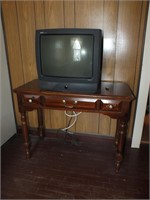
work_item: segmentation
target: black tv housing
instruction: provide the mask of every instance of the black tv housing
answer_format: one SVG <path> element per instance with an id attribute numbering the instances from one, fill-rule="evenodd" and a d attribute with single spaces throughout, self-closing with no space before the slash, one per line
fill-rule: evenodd
<path id="1" fill-rule="evenodd" d="M 38 77 L 40 81 L 40 86 L 42 90 L 79 93 L 96 93 L 99 88 L 101 80 L 102 61 L 103 53 L 103 34 L 102 30 L 98 29 L 81 29 L 77 28 L 75 29 L 46 29 L 36 30 L 36 53 L 37 65 Z"/>

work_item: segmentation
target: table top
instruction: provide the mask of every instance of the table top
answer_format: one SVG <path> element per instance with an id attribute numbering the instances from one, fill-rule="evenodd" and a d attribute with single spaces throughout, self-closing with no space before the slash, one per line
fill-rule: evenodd
<path id="1" fill-rule="evenodd" d="M 79 96 L 87 98 L 91 97 L 96 98 L 104 97 L 107 98 L 111 97 L 112 98 L 122 98 L 125 100 L 131 100 L 135 99 L 135 97 L 132 91 L 128 85 L 129 84 L 123 83 L 125 82 L 107 81 L 102 81 L 100 85 L 99 91 L 97 93 L 93 94 L 76 93 L 70 92 L 60 92 L 41 90 L 40 87 L 40 81 L 37 79 L 35 79 L 25 84 L 14 89 L 14 92 L 18 94 L 24 93 L 31 94 L 48 95 L 67 96 Z"/>

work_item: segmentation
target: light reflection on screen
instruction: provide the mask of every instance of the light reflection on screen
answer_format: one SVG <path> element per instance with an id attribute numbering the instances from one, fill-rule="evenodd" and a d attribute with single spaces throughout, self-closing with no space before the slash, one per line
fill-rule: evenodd
<path id="1" fill-rule="evenodd" d="M 41 55 L 42 71 L 43 75 L 55 77 L 79 77 L 88 78 L 92 77 L 92 73 L 93 53 L 93 44 L 94 40 L 92 35 L 42 35 L 41 38 Z"/>

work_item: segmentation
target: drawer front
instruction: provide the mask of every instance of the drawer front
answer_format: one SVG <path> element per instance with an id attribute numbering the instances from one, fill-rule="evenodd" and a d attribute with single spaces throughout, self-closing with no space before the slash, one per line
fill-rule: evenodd
<path id="1" fill-rule="evenodd" d="M 52 97 L 44 97 L 44 106 L 53 107 L 64 109 L 79 109 L 92 110 L 97 109 L 97 99 L 93 99 L 79 98 L 71 98 L 73 99 L 68 98 Z"/>
<path id="2" fill-rule="evenodd" d="M 120 101 L 114 100 L 103 100 L 99 101 L 101 102 L 101 110 L 104 111 L 114 111 L 118 112 L 121 111 L 122 103 Z"/>
<path id="3" fill-rule="evenodd" d="M 33 107 L 38 106 L 39 106 L 41 102 L 41 96 L 37 95 L 29 95 L 25 94 L 27 95 L 23 95 L 23 104 L 27 106 L 35 106 Z"/>

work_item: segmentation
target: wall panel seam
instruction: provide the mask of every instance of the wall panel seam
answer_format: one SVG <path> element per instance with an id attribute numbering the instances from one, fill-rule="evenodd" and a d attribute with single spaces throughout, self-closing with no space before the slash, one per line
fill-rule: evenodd
<path id="1" fill-rule="evenodd" d="M 23 57 L 21 48 L 21 44 L 20 33 L 19 23 L 18 18 L 18 10 L 16 2 L 17 4 L 16 0 L 15 2 L 16 12 L 17 18 L 18 32 L 19 38 L 19 42 L 20 46 L 19 44 L 20 49 L 21 61 L 22 65 L 23 79 L 24 84 L 25 82 L 25 74 L 23 66 Z"/>

